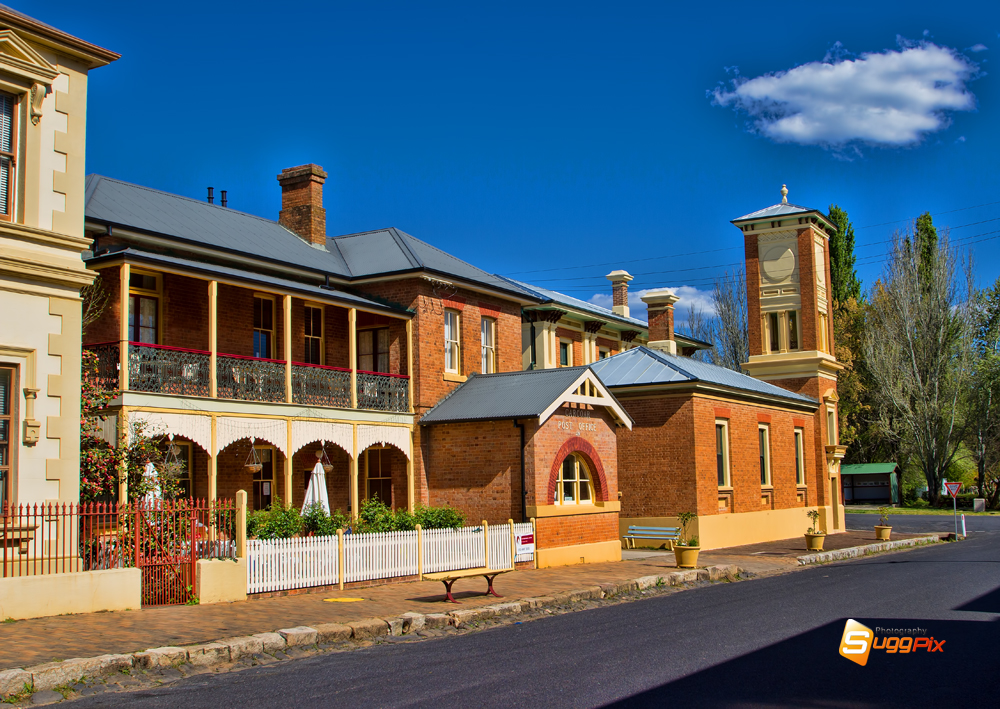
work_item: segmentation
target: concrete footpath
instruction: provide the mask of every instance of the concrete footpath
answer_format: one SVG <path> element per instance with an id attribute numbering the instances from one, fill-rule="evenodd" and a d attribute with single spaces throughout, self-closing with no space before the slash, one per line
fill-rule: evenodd
<path id="1" fill-rule="evenodd" d="M 519 612 L 550 602 L 595 598 L 645 586 L 676 586 L 698 581 L 718 581 L 747 572 L 761 576 L 798 569 L 805 551 L 802 538 L 703 553 L 699 560 L 700 572 L 678 571 L 672 553 L 649 550 L 626 551 L 622 562 L 519 571 L 500 576 L 494 585 L 504 599 L 481 595 L 487 585 L 481 577 L 457 581 L 454 594 L 461 605 L 444 602 L 442 583 L 427 581 L 267 598 L 239 603 L 198 606 L 174 606 L 128 611 L 24 620 L 0 624 L 0 685 L 0 694 L 18 690 L 25 681 L 37 690 L 59 686 L 79 676 L 118 671 L 130 667 L 227 662 L 242 650 L 212 642 L 220 638 L 240 639 L 253 652 L 287 646 L 315 643 L 325 637 L 364 639 L 380 635 L 399 635 L 425 623 L 459 626 L 481 615 Z M 827 537 L 826 549 L 852 556 L 866 553 L 858 548 L 875 543 L 871 532 L 850 532 Z M 924 543 L 938 538 L 909 534 L 902 544 Z M 172 648 L 166 655 L 150 657 L 149 648 Z M 71 658 L 92 658 L 109 655 L 98 664 L 93 660 L 62 662 Z"/>

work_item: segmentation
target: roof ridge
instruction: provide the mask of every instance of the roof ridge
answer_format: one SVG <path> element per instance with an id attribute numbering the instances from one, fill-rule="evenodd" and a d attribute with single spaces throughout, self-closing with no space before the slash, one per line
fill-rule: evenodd
<path id="1" fill-rule="evenodd" d="M 696 381 L 701 381 L 701 378 L 688 371 L 687 370 L 666 358 L 668 353 L 659 352 L 645 346 L 641 346 L 634 349 L 640 349 L 650 353 L 657 359 L 667 366 L 673 369 L 683 375 L 691 378 Z M 703 364 L 710 364 L 710 366 L 719 366 L 708 363 Z"/>
<path id="2" fill-rule="evenodd" d="M 271 220 L 257 215 L 228 207 L 224 207 L 187 196 L 169 192 L 159 189 L 133 183 L 95 173 L 91 173 L 88 177 L 94 177 L 99 178 L 99 181 L 107 181 L 116 183 L 138 189 L 163 195 L 169 197 L 190 202 L 207 207 L 211 207 L 227 213 L 232 213 L 248 217 L 270 224 L 279 226 L 297 238 L 301 238 L 297 234 L 275 220 Z"/>
<path id="3" fill-rule="evenodd" d="M 392 227 L 400 236 L 408 238 L 418 242 L 427 247 L 439 253 L 478 271 L 486 276 L 495 277 L 483 269 L 441 249 L 433 245 L 403 231 L 395 227 Z"/>
<path id="4" fill-rule="evenodd" d="M 390 227 L 389 232 L 392 237 L 404 252 L 404 253 L 410 261 L 412 266 L 417 267 L 426 268 L 425 264 L 420 260 L 403 238 L 399 229 L 395 227 Z"/>

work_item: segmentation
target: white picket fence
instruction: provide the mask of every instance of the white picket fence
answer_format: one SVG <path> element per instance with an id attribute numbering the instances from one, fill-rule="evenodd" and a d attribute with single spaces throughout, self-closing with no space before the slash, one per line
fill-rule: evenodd
<path id="1" fill-rule="evenodd" d="M 248 582 L 248 593 L 255 593 L 335 584 L 339 582 L 339 561 L 338 538 L 333 536 L 267 540 L 247 540 Z"/>
<path id="2" fill-rule="evenodd" d="M 343 535 L 343 582 L 352 582 L 411 576 L 427 573 L 488 566 L 495 569 L 512 569 L 511 524 L 488 526 L 485 534 L 483 526 L 452 529 Z M 277 540 L 247 540 L 248 594 L 337 584 L 341 582 L 340 565 L 341 551 L 338 535 Z M 513 534 L 532 534 L 531 522 L 513 524 Z M 534 555 L 529 552 L 515 556 L 516 562 L 531 562 Z"/>

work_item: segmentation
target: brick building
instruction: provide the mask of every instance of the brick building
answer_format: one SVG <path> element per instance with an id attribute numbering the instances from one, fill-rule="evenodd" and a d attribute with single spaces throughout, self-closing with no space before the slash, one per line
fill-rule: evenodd
<path id="1" fill-rule="evenodd" d="M 472 518 L 500 524 L 509 520 L 536 518 L 538 565 L 549 566 L 620 559 L 617 430 L 629 430 L 633 425 L 630 417 L 589 366 L 581 366 L 473 376 L 421 419 L 431 476 L 431 500 L 437 504 L 448 504 L 467 511 Z"/>
<path id="2" fill-rule="evenodd" d="M 829 236 L 835 228 L 821 212 L 788 203 L 784 187 L 782 202 L 733 221 L 744 233 L 747 268 L 750 359 L 744 366 L 751 376 L 682 356 L 684 347 L 674 332 L 674 306 L 679 298 L 668 290 L 649 292 L 642 297 L 648 306 L 648 347 L 635 348 L 600 361 L 592 367 L 635 421 L 632 429 L 618 429 L 619 482 L 622 494 L 621 531 L 629 525 L 676 526 L 679 512 L 693 512 L 698 516 L 694 531 L 705 549 L 799 536 L 809 525 L 804 511 L 818 509 L 822 528 L 831 533 L 845 530 L 838 464 L 843 455 L 836 428 L 836 375 L 840 368 L 832 348 L 832 310 L 826 287 L 829 282 Z"/>

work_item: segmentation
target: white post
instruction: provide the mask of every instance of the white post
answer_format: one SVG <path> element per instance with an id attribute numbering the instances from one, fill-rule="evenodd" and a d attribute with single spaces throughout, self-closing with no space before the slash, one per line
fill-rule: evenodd
<path id="1" fill-rule="evenodd" d="M 484 552 L 485 566 L 487 569 L 491 568 L 489 561 L 489 552 L 488 529 L 488 524 L 486 520 L 482 520 L 482 525 L 484 533 Z"/>
<path id="2" fill-rule="evenodd" d="M 955 535 L 957 541 L 958 535 L 958 528 L 957 505 L 957 495 L 953 495 L 953 505 L 955 524 Z"/>
<path id="3" fill-rule="evenodd" d="M 963 537 L 967 536 L 966 526 L 966 522 L 964 512 L 961 516 L 962 534 Z"/>

